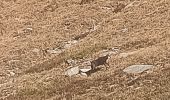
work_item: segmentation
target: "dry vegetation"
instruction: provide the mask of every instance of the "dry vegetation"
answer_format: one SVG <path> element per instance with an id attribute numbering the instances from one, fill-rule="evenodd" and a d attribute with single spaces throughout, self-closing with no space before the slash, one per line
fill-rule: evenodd
<path id="1" fill-rule="evenodd" d="M 94 2 L 88 2 L 80 4 L 82 0 L 0 0 L 0 99 L 5 100 L 42 100 L 46 99 L 53 100 L 122 100 L 126 99 L 131 100 L 168 100 L 170 97 L 170 0 L 91 0 Z M 121 52 L 136 52 L 125 58 L 120 58 L 115 55 L 113 55 L 109 61 L 110 68 L 105 71 L 102 70 L 92 74 L 90 77 L 73 77 L 69 78 L 62 75 L 67 66 L 66 67 L 63 61 L 70 58 L 77 59 L 87 58 L 91 57 L 94 58 L 96 53 L 102 49 L 116 47 L 120 49 Z M 47 49 L 59 47 L 65 41 L 67 41 L 81 35 L 81 33 L 87 34 L 76 44 L 59 55 L 51 54 L 45 52 Z M 150 72 L 145 72 L 138 75 L 130 75 L 123 72 L 122 70 L 126 67 L 133 64 L 151 64 L 155 66 Z M 39 50 L 35 52 L 35 48 Z"/>

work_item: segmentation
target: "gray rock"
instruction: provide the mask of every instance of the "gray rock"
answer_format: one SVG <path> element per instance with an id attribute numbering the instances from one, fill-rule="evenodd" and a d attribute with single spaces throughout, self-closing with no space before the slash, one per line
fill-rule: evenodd
<path id="1" fill-rule="evenodd" d="M 80 68 L 80 72 L 86 73 L 87 72 L 91 70 L 91 63 L 87 58 L 84 62 L 83 61 L 79 67 Z"/>
<path id="2" fill-rule="evenodd" d="M 69 65 L 76 65 L 77 61 L 72 59 L 68 59 L 67 61 L 66 59 L 66 63 Z"/>
<path id="3" fill-rule="evenodd" d="M 130 66 L 124 69 L 123 71 L 127 73 L 132 73 L 136 74 L 141 73 L 154 67 L 152 66 L 154 65 L 133 65 L 131 66 Z"/>
<path id="4" fill-rule="evenodd" d="M 32 32 L 33 28 L 26 28 L 27 30 L 31 30 Z"/>
<path id="5" fill-rule="evenodd" d="M 79 70 L 80 72 L 79 67 L 70 67 L 72 68 L 68 68 L 65 73 L 66 76 L 70 76 L 71 78 L 71 76 L 79 74 Z"/>
<path id="6" fill-rule="evenodd" d="M 80 75 L 88 77 L 86 76 L 89 76 L 85 73 L 81 72 Z"/>
<path id="7" fill-rule="evenodd" d="M 10 75 L 13 76 L 16 74 L 12 71 L 10 71 Z"/>
<path id="8" fill-rule="evenodd" d="M 85 73 L 91 70 L 91 68 L 87 69 L 89 68 L 85 69 L 80 69 L 80 73 L 81 72 Z"/>
<path id="9" fill-rule="evenodd" d="M 128 32 L 128 28 L 124 28 L 120 30 L 124 33 L 127 32 Z"/>

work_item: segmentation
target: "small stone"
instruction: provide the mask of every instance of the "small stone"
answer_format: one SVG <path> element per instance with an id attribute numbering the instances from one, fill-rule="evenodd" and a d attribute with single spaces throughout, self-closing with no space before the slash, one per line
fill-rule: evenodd
<path id="1" fill-rule="evenodd" d="M 66 59 L 66 63 L 70 65 L 74 65 L 78 62 L 72 59 L 68 59 L 67 61 Z"/>
<path id="2" fill-rule="evenodd" d="M 154 65 L 133 65 L 131 66 L 130 66 L 124 69 L 123 71 L 127 73 L 132 73 L 136 74 L 141 73 L 154 67 L 152 66 Z"/>
<path id="3" fill-rule="evenodd" d="M 68 69 L 67 70 L 65 73 L 66 76 L 70 76 L 70 77 L 74 75 L 79 74 L 79 67 L 72 67 Z"/>
<path id="4" fill-rule="evenodd" d="M 87 76 L 85 77 L 89 76 L 85 73 L 81 72 L 80 74 L 83 76 Z"/>
<path id="5" fill-rule="evenodd" d="M 125 28 L 120 30 L 124 33 L 128 31 L 128 28 Z"/>
<path id="6" fill-rule="evenodd" d="M 8 70 L 9 74 L 9 76 L 14 76 L 15 74 L 12 70 Z"/>
<path id="7" fill-rule="evenodd" d="M 33 30 L 33 28 L 25 28 L 28 30 Z"/>
<path id="8" fill-rule="evenodd" d="M 33 28 L 25 28 L 27 29 L 23 29 L 24 33 L 28 33 L 33 31 Z"/>
<path id="9" fill-rule="evenodd" d="M 91 68 L 89 69 L 80 69 L 81 72 L 85 73 L 91 70 Z"/>
<path id="10" fill-rule="evenodd" d="M 109 49 L 112 51 L 119 52 L 121 50 L 117 47 L 114 47 Z"/>
<path id="11" fill-rule="evenodd" d="M 16 75 L 15 74 L 15 73 L 11 71 L 10 74 L 12 76 Z"/>

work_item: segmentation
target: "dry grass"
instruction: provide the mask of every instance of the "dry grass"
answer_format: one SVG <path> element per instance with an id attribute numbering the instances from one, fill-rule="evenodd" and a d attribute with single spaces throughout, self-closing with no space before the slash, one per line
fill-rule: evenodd
<path id="1" fill-rule="evenodd" d="M 89 3 L 81 5 L 79 0 L 31 0 L 15 0 L 17 1 L 2 0 L 0 3 L 0 55 L 0 99 L 9 100 L 42 100 L 46 99 L 53 100 L 60 100 L 64 99 L 69 100 L 101 100 L 122 100 L 126 99 L 131 100 L 135 99 L 144 100 L 168 100 L 170 97 L 170 52 L 170 22 L 169 17 L 170 13 L 169 8 L 170 2 L 167 0 L 95 0 Z M 66 67 L 64 64 L 64 60 L 71 58 L 75 59 L 90 58 L 95 58 L 96 54 L 101 50 L 118 46 L 121 52 L 136 52 L 125 58 L 121 58 L 114 54 L 109 61 L 111 67 L 106 71 L 100 70 L 88 77 L 73 77 L 69 78 L 62 75 Z M 63 42 L 71 39 L 87 31 L 89 32 L 87 36 L 82 39 L 75 45 L 68 49 L 60 55 L 50 54 L 44 54 L 44 50 L 51 48 L 55 48 Z M 151 64 L 155 67 L 150 71 L 135 75 L 129 75 L 121 71 L 126 67 L 134 64 Z M 116 12 L 114 11 L 120 4 L 127 5 Z M 37 47 L 41 52 L 36 53 L 31 50 Z M 10 76 L 9 69 L 16 73 L 15 76 Z M 26 29 L 31 27 L 33 30 Z M 133 78 L 138 78 L 134 80 L 130 80 Z"/>

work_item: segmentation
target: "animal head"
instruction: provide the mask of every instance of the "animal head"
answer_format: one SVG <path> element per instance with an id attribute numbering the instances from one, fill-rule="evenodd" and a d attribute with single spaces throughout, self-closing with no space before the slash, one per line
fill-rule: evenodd
<path id="1" fill-rule="evenodd" d="M 104 55 L 108 57 L 106 58 L 110 58 L 112 56 L 108 53 L 107 55 Z"/>

